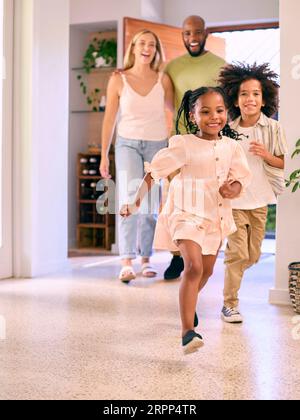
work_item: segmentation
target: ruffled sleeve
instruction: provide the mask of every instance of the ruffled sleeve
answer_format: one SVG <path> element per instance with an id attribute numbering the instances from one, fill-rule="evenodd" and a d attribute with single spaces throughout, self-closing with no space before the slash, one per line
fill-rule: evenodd
<path id="1" fill-rule="evenodd" d="M 233 153 L 231 164 L 229 172 L 228 180 L 231 184 L 237 181 L 241 183 L 242 189 L 240 194 L 238 198 L 242 195 L 250 184 L 252 179 L 252 174 L 249 167 L 246 155 L 241 146 L 238 142 L 235 142 L 235 149 Z"/>
<path id="2" fill-rule="evenodd" d="M 173 136 L 169 141 L 169 146 L 159 151 L 154 157 L 151 163 L 145 162 L 145 173 L 151 173 L 152 178 L 158 183 L 161 178 L 166 178 L 177 170 L 183 167 L 187 162 L 187 157 L 185 141 L 183 136 Z"/>

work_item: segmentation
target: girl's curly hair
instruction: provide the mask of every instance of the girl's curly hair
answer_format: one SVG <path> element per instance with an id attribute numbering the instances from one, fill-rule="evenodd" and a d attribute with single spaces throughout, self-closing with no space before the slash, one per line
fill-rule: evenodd
<path id="1" fill-rule="evenodd" d="M 179 127 L 179 122 L 183 113 L 184 120 L 184 124 L 188 133 L 196 134 L 199 129 L 193 122 L 190 117 L 190 113 L 193 113 L 194 111 L 197 100 L 202 96 L 208 93 L 215 93 L 219 94 L 223 98 L 226 109 L 228 108 L 228 99 L 225 94 L 223 90 L 219 87 L 202 87 L 192 91 L 190 90 L 186 92 L 182 100 L 182 102 L 178 112 L 176 123 L 176 134 L 180 134 Z M 241 139 L 239 133 L 229 127 L 227 123 L 220 133 L 220 135 L 226 136 L 237 140 Z"/>
<path id="2" fill-rule="evenodd" d="M 262 109 L 262 112 L 268 117 L 273 116 L 278 110 L 278 90 L 279 86 L 278 81 L 279 76 L 271 70 L 268 63 L 266 63 L 259 65 L 256 63 L 252 64 L 254 65 L 239 62 L 230 64 L 222 68 L 218 81 L 228 98 L 228 109 L 230 117 L 234 120 L 241 115 L 240 108 L 235 106 L 235 105 L 238 100 L 239 91 L 242 83 L 252 79 L 257 80 L 261 83 L 263 98 L 265 105 Z"/>

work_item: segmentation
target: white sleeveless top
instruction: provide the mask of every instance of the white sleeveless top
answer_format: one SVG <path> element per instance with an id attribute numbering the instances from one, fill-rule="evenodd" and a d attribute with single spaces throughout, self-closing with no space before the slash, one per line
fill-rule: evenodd
<path id="1" fill-rule="evenodd" d="M 144 96 L 137 93 L 129 84 L 124 74 L 121 75 L 124 85 L 120 98 L 120 116 L 118 124 L 118 135 L 127 139 L 153 141 L 159 141 L 166 140 L 168 136 L 168 132 L 165 108 L 165 93 L 162 82 L 163 73 L 159 73 L 158 80 L 148 95 Z"/>

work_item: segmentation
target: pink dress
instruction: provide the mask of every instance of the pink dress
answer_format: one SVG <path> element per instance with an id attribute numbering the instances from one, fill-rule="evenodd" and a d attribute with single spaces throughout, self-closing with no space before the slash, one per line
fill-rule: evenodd
<path id="1" fill-rule="evenodd" d="M 223 199 L 219 192 L 220 188 L 226 180 L 230 182 L 239 181 L 242 185 L 243 192 L 251 182 L 251 175 L 245 154 L 238 142 L 227 137 L 214 141 L 205 140 L 191 134 L 175 136 L 170 139 L 168 148 L 163 149 L 157 153 L 151 163 L 145 163 L 145 172 L 151 172 L 152 177 L 157 181 L 168 176 L 177 170 L 181 170 L 171 182 L 167 200 L 158 219 L 154 242 L 154 248 L 163 250 L 178 251 L 177 240 L 192 240 L 201 246 L 203 255 L 216 255 L 224 238 L 237 230 L 232 215 L 231 200 Z"/>

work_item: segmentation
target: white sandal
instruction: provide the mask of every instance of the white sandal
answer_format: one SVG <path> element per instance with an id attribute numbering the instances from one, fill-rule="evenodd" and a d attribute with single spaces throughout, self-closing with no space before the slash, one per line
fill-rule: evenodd
<path id="1" fill-rule="evenodd" d="M 123 266 L 121 270 L 119 276 L 119 280 L 120 280 L 125 283 L 127 283 L 131 281 L 132 280 L 136 279 L 136 274 L 134 271 L 132 266 Z"/>
<path id="2" fill-rule="evenodd" d="M 151 278 L 156 277 L 156 276 L 158 273 L 150 263 L 145 263 L 143 264 L 142 265 L 142 273 L 143 277 Z"/>

